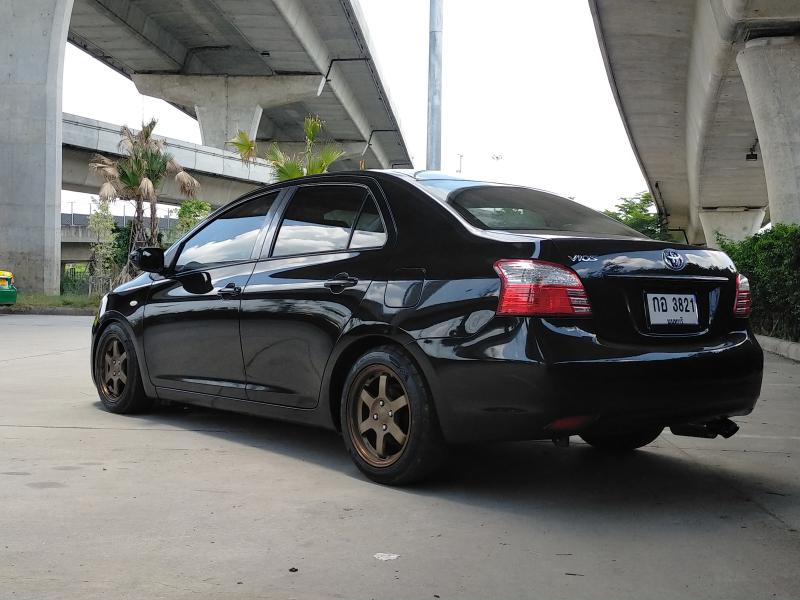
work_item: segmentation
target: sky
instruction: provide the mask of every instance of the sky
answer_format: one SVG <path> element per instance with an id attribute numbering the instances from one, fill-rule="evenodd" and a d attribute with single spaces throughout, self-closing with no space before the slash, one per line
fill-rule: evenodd
<path id="1" fill-rule="evenodd" d="M 598 209 L 612 208 L 618 199 L 647 189 L 628 141 L 608 83 L 586 0 L 491 0 L 444 0 L 442 119 L 442 171 L 457 173 L 460 159 L 463 176 L 525 185 L 556 192 Z M 359 0 L 374 54 L 416 168 L 425 168 L 427 102 L 428 0 L 403 0 L 401 10 L 390 0 Z M 152 115 L 159 119 L 158 134 L 197 143 L 201 139 L 197 122 L 163 101 L 139 95 L 131 81 L 68 44 L 64 72 L 63 111 L 117 124 L 136 126 Z M 76 212 L 88 212 L 87 196 L 64 192 L 62 204 L 72 202 Z"/>

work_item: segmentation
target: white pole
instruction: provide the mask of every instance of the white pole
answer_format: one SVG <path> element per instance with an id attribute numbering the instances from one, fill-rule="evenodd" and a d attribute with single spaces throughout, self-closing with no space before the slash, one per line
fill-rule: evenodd
<path id="1" fill-rule="evenodd" d="M 427 170 L 441 170 L 441 112 L 442 96 L 441 92 L 442 80 L 442 47 L 443 25 L 443 0 L 430 0 L 429 47 L 428 100 L 427 133 Z"/>

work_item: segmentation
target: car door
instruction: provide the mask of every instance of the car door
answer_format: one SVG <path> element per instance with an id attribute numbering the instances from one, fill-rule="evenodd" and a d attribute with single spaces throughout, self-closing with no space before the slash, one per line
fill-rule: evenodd
<path id="1" fill-rule="evenodd" d="M 223 212 L 183 242 L 171 264 L 168 276 L 154 282 L 145 312 L 144 329 L 145 358 L 153 384 L 159 387 L 246 399 L 244 371 L 239 330 L 241 292 L 250 277 L 263 243 L 267 223 L 280 192 L 273 192 L 242 202 Z"/>
<path id="2" fill-rule="evenodd" d="M 388 242 L 387 207 L 379 202 L 380 190 L 366 185 L 329 183 L 298 186 L 288 200 L 271 244 L 265 244 L 266 257 L 258 262 L 252 276 L 243 293 L 242 306 L 242 345 L 247 383 L 247 395 L 250 400 L 303 408 L 316 407 L 325 366 L 336 341 L 360 303 L 375 273 L 381 269 L 381 250 Z"/>

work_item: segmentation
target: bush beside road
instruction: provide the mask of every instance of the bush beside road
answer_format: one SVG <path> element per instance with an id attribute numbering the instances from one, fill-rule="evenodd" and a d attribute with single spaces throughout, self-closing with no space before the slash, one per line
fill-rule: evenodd
<path id="1" fill-rule="evenodd" d="M 54 296 L 18 292 L 17 302 L 13 305 L 0 307 L 0 314 L 52 314 L 75 315 L 94 315 L 99 307 L 99 298 L 85 295 L 69 294 Z"/>

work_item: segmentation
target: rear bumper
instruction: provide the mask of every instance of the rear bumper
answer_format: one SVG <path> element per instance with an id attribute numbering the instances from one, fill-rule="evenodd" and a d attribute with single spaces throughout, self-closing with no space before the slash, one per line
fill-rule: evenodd
<path id="1" fill-rule="evenodd" d="M 4 305 L 15 304 L 17 300 L 17 289 L 13 286 L 6 288 L 0 288 L 0 305 Z"/>
<path id="2" fill-rule="evenodd" d="M 746 327 L 718 339 L 656 346 L 609 344 L 574 326 L 563 326 L 534 319 L 508 319 L 505 326 L 469 339 L 456 340 L 441 338 L 418 341 L 420 350 L 426 355 L 434 398 L 445 438 L 452 442 L 549 438 L 556 434 L 547 427 L 558 419 L 574 416 L 589 416 L 593 431 L 612 431 L 647 425 L 669 425 L 751 413 L 760 393 L 764 357 L 758 343 Z"/>

